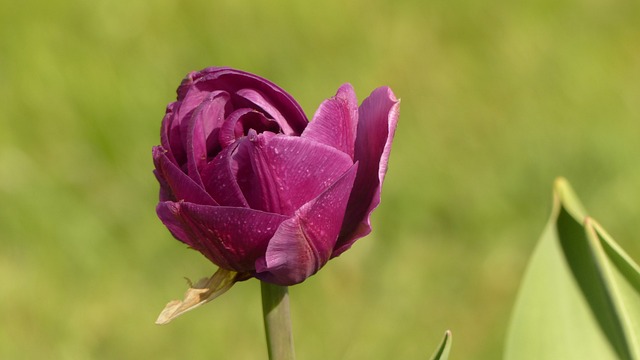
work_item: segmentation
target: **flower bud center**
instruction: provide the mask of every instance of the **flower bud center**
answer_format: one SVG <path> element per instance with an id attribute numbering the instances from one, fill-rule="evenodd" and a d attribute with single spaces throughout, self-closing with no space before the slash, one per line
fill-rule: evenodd
<path id="1" fill-rule="evenodd" d="M 220 130 L 219 136 L 220 144 L 224 148 L 230 145 L 239 139 L 245 136 L 255 137 L 258 134 L 266 132 L 277 133 L 281 133 L 282 131 L 278 123 L 275 121 L 266 117 L 265 114 L 256 110 L 247 108 L 241 108 L 231 113 L 225 120 Z"/>

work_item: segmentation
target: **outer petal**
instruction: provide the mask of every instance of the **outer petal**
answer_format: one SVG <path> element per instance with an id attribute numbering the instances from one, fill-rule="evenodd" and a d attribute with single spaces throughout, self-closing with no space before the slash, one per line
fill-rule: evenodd
<path id="1" fill-rule="evenodd" d="M 329 146 L 298 137 L 282 136 L 278 135 L 274 136 L 264 133 L 253 137 L 249 136 L 239 141 L 237 156 L 243 160 L 238 163 L 238 183 L 251 208 L 290 216 L 303 205 L 323 192 L 354 164 L 349 156 Z"/>
<path id="2" fill-rule="evenodd" d="M 153 147 L 153 156 L 156 169 L 155 173 L 161 185 L 161 201 L 172 198 L 176 200 L 181 200 L 208 205 L 217 205 L 216 201 L 198 184 L 173 163 L 166 155 L 164 148 L 160 146 Z"/>
<path id="3" fill-rule="evenodd" d="M 358 111 L 357 98 L 351 84 L 344 84 L 338 89 L 337 93 L 334 97 L 323 102 L 316 112 L 312 120 L 303 133 L 301 137 L 314 140 L 331 146 L 347 154 L 353 159 L 354 157 L 354 148 L 356 137 L 358 118 Z"/>
<path id="4" fill-rule="evenodd" d="M 257 105 L 264 101 L 271 105 L 273 108 L 278 110 L 282 117 L 290 127 L 293 134 L 297 135 L 302 133 L 308 122 L 303 110 L 293 97 L 281 88 L 268 80 L 253 74 L 225 67 L 210 67 L 192 75 L 195 89 L 191 91 L 198 92 L 208 92 L 218 90 L 223 90 L 233 94 L 244 89 L 252 89 L 261 95 L 263 100 L 256 100 Z M 268 108 L 263 110 L 269 112 Z M 244 94 L 250 98 L 252 96 Z"/>
<path id="5" fill-rule="evenodd" d="M 177 200 L 172 190 L 167 182 L 159 172 L 157 169 L 153 169 L 153 173 L 160 185 L 159 196 L 159 201 L 163 202 L 164 201 L 177 201 Z"/>
<path id="6" fill-rule="evenodd" d="M 244 208 L 208 206 L 184 202 L 160 202 L 157 208 L 158 216 L 176 238 L 199 251 L 214 263 L 223 268 L 239 272 L 253 272 L 256 259 L 263 256 L 269 240 L 274 234 L 279 225 L 287 218 L 283 216 Z"/>
<path id="7" fill-rule="evenodd" d="M 399 101 L 388 87 L 382 87 L 373 91 L 369 97 L 365 99 L 359 109 L 359 118 L 357 135 L 355 147 L 355 160 L 359 162 L 359 167 L 353 190 L 350 197 L 342 229 L 333 256 L 337 256 L 346 250 L 358 239 L 371 233 L 370 214 L 379 205 L 381 188 L 387 169 L 388 160 L 399 115 Z"/>
<path id="8" fill-rule="evenodd" d="M 186 155 L 184 151 L 180 132 L 179 121 L 176 117 L 175 110 L 180 104 L 180 102 L 173 102 L 168 105 L 166 109 L 165 115 L 163 118 L 161 128 L 161 144 L 167 153 L 168 158 L 174 163 L 178 164 L 186 162 Z M 183 162 L 179 162 L 180 159 Z"/>
<path id="9" fill-rule="evenodd" d="M 255 265 L 257 278 L 273 283 L 286 286 L 296 284 L 301 282 L 318 271 L 329 259 L 340 231 L 349 193 L 351 192 L 358 166 L 356 163 L 329 188 L 317 197 L 300 208 L 295 215 L 281 224 L 273 237 L 269 242 L 265 255 L 257 260 Z"/>

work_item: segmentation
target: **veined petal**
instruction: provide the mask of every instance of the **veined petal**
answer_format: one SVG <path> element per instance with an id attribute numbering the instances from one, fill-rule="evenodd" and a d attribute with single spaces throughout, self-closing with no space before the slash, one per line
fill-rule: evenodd
<path id="1" fill-rule="evenodd" d="M 354 160 L 354 147 L 356 138 L 358 118 L 358 108 L 357 99 L 353 87 L 349 84 L 344 84 L 338 90 L 335 96 L 330 99 L 324 101 L 317 110 L 312 120 L 303 133 L 301 137 L 314 140 L 333 147 L 347 154 Z"/>
<path id="2" fill-rule="evenodd" d="M 177 202 L 181 200 L 208 205 L 217 205 L 216 201 L 198 184 L 173 163 L 166 155 L 166 152 L 162 146 L 157 146 L 153 148 L 153 157 L 156 170 L 156 176 L 159 180 L 161 187 L 164 186 L 164 193 L 161 189 L 161 200 L 166 200 L 170 192 Z"/>
<path id="3" fill-rule="evenodd" d="M 160 202 L 157 208 L 158 216 L 176 238 L 200 252 L 217 265 L 223 268 L 240 272 L 253 272 L 256 259 L 263 256 L 269 240 L 274 234 L 281 223 L 286 220 L 285 216 L 245 208 L 210 206 L 196 204 L 185 202 Z"/>
<path id="4" fill-rule="evenodd" d="M 255 265 L 257 278 L 273 283 L 286 286 L 299 283 L 317 272 L 330 258 L 340 231 L 349 195 L 352 189 L 358 166 L 356 163 L 325 191 L 296 211 L 294 216 L 281 223 L 273 238 L 269 242 L 264 257 L 258 258 Z"/>
<path id="5" fill-rule="evenodd" d="M 387 169 L 388 160 L 399 115 L 399 101 L 388 87 L 382 87 L 373 91 L 369 97 L 365 99 L 359 109 L 358 127 L 354 155 L 359 164 L 358 172 L 346 211 L 344 223 L 333 256 L 337 256 L 346 250 L 358 239 L 371 233 L 370 214 L 379 205 L 381 188 Z"/>
<path id="6" fill-rule="evenodd" d="M 290 215 L 303 205 L 323 192 L 349 169 L 354 164 L 349 156 L 331 147 L 297 137 L 275 136 L 268 144 L 267 157 L 275 178 L 278 182 L 278 188 L 283 209 L 283 214 Z"/>
<path id="7" fill-rule="evenodd" d="M 237 156 L 243 156 L 243 160 L 238 162 L 238 182 L 251 208 L 290 216 L 303 205 L 323 192 L 350 168 L 354 164 L 348 155 L 329 146 L 302 138 L 263 133 L 258 135 L 253 139 L 249 136 L 239 141 Z"/>

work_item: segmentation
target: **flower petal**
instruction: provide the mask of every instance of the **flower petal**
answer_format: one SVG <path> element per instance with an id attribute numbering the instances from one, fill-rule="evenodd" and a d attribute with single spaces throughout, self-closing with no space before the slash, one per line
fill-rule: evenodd
<path id="1" fill-rule="evenodd" d="M 287 218 L 282 215 L 267 213 L 251 209 L 231 207 L 209 206 L 183 202 L 160 202 L 157 208 L 158 216 L 176 238 L 200 252 L 217 265 L 223 268 L 240 272 L 253 272 L 256 259 L 264 255 L 269 239 L 274 235 L 277 228 Z"/>
<path id="2" fill-rule="evenodd" d="M 221 126 L 219 130 L 219 140 L 222 147 L 225 147 L 231 144 L 241 137 L 246 136 L 251 128 L 258 132 L 268 131 L 276 133 L 280 130 L 278 123 L 269 119 L 262 113 L 250 108 L 243 108 L 237 110 L 230 114 Z"/>
<path id="3" fill-rule="evenodd" d="M 265 146 L 275 135 L 271 133 L 265 133 L 258 135 L 251 129 L 249 134 L 238 141 L 238 145 L 234 155 L 234 163 L 236 166 L 236 180 L 250 208 L 256 209 L 273 213 L 283 214 L 280 193 L 277 188 L 278 180 L 273 173 L 268 156 L 264 150 Z"/>
<path id="4" fill-rule="evenodd" d="M 234 157 L 238 146 L 241 142 L 237 142 L 226 147 L 209 163 L 204 168 L 201 173 L 203 185 L 207 192 L 216 202 L 222 206 L 243 207 L 250 207 L 237 182 L 238 165 L 234 164 L 238 161 Z"/>
<path id="5" fill-rule="evenodd" d="M 317 110 L 312 120 L 303 133 L 301 137 L 314 140 L 331 146 L 347 154 L 353 159 L 354 157 L 354 146 L 356 138 L 358 118 L 358 108 L 357 99 L 353 87 L 349 84 L 344 84 L 338 90 L 335 96 L 330 99 L 324 101 Z"/>
<path id="6" fill-rule="evenodd" d="M 241 89 L 236 92 L 236 94 L 250 104 L 252 109 L 256 107 L 269 115 L 272 119 L 278 123 L 284 134 L 289 135 L 298 135 L 299 133 L 295 130 L 292 127 L 278 109 L 271 104 L 261 93 L 253 89 Z"/>
<path id="7" fill-rule="evenodd" d="M 371 232 L 370 215 L 380 202 L 380 196 L 381 188 L 387 169 L 388 160 L 399 115 L 399 101 L 388 87 L 382 87 L 373 91 L 369 97 L 365 99 L 359 109 L 359 117 L 354 156 L 359 163 L 359 167 L 354 186 L 354 190 L 351 194 L 345 216 L 345 220 L 333 256 L 337 256 L 349 248 L 357 239 L 367 235 Z"/>
<path id="8" fill-rule="evenodd" d="M 356 163 L 324 192 L 314 199 L 301 207 L 293 216 L 282 223 L 269 243 L 264 257 L 258 258 L 255 265 L 257 278 L 273 283 L 286 286 L 299 283 L 317 272 L 330 258 L 340 230 L 349 195 L 352 189 L 358 166 Z"/>
<path id="9" fill-rule="evenodd" d="M 267 112 L 269 111 L 266 104 L 270 104 L 272 109 L 277 109 L 292 131 L 291 135 L 300 135 L 309 122 L 303 110 L 293 97 L 281 88 L 268 80 L 253 74 L 234 69 L 223 67 L 209 67 L 193 75 L 194 86 L 198 92 L 208 92 L 218 90 L 222 90 L 232 93 L 240 92 L 241 95 L 243 89 L 252 89 L 261 95 L 261 99 L 254 98 L 256 105 L 258 105 Z M 244 94 L 250 99 L 254 96 L 253 95 Z"/>
<path id="10" fill-rule="evenodd" d="M 256 209 L 290 216 L 303 205 L 317 196 L 324 191 L 349 169 L 354 164 L 349 156 L 329 146 L 297 137 L 278 135 L 263 133 L 252 138 L 250 136 L 238 141 L 239 145 L 236 155 L 238 159 L 238 183 L 250 207 Z"/>
<path id="11" fill-rule="evenodd" d="M 160 192 L 161 201 L 170 199 L 178 201 L 182 200 L 192 202 L 208 205 L 217 205 L 216 201 L 198 184 L 173 163 L 166 155 L 166 150 L 161 146 L 157 146 L 153 148 L 153 158 L 156 169 L 155 173 L 161 185 L 161 194 Z"/>
<path id="12" fill-rule="evenodd" d="M 218 141 L 218 136 L 212 133 L 217 131 L 223 123 L 225 119 L 225 108 L 229 99 L 229 95 L 225 92 L 218 91 L 212 93 L 201 103 L 194 109 L 190 119 L 184 123 L 187 127 L 186 131 L 187 137 L 186 142 L 186 146 L 188 165 L 188 174 L 197 183 L 201 184 L 200 170 L 206 165 L 209 155 L 209 147 L 212 151 L 219 151 L 221 147 Z"/>
<path id="13" fill-rule="evenodd" d="M 159 183 L 160 187 L 159 194 L 159 201 L 177 201 L 174 194 L 166 180 L 160 174 L 158 170 L 154 169 L 153 173 Z"/>
<path id="14" fill-rule="evenodd" d="M 169 159 L 176 164 L 181 164 L 186 162 L 186 154 L 185 154 L 180 133 L 179 121 L 176 117 L 175 110 L 180 104 L 180 102 L 173 102 L 168 105 L 162 121 L 161 130 L 161 144 L 164 148 Z"/>

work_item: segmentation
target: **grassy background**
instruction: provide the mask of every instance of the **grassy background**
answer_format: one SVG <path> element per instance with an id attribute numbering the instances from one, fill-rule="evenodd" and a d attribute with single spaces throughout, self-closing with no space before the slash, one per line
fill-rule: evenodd
<path id="1" fill-rule="evenodd" d="M 152 175 L 151 147 L 159 142 L 159 128 L 165 105 L 174 99 L 177 85 L 186 72 L 212 65 L 227 65 L 257 73 L 281 85 L 296 97 L 309 115 L 344 82 L 351 81 L 362 100 L 374 87 L 388 84 L 402 100 L 401 116 L 381 206 L 374 215 L 374 232 L 305 283 L 290 289 L 297 351 L 299 359 L 427 359 L 447 328 L 454 332 L 453 359 L 498 359 L 517 285 L 529 254 L 549 215 L 552 179 L 561 174 L 569 178 L 590 211 L 636 260 L 640 258 L 637 225 L 640 214 L 640 169 L 638 165 L 640 121 L 640 2 L 632 0 L 419 1 L 391 0 L 305 2 L 290 0 L 227 1 L 171 0 L 142 1 L 25 0 L 0 1 L 0 359 L 257 359 L 266 357 L 257 281 L 241 283 L 223 297 L 163 328 L 152 323 L 166 301 L 181 296 L 186 287 L 182 276 L 197 278 L 213 273 L 212 264 L 173 240 L 154 214 L 158 187 Z"/>

